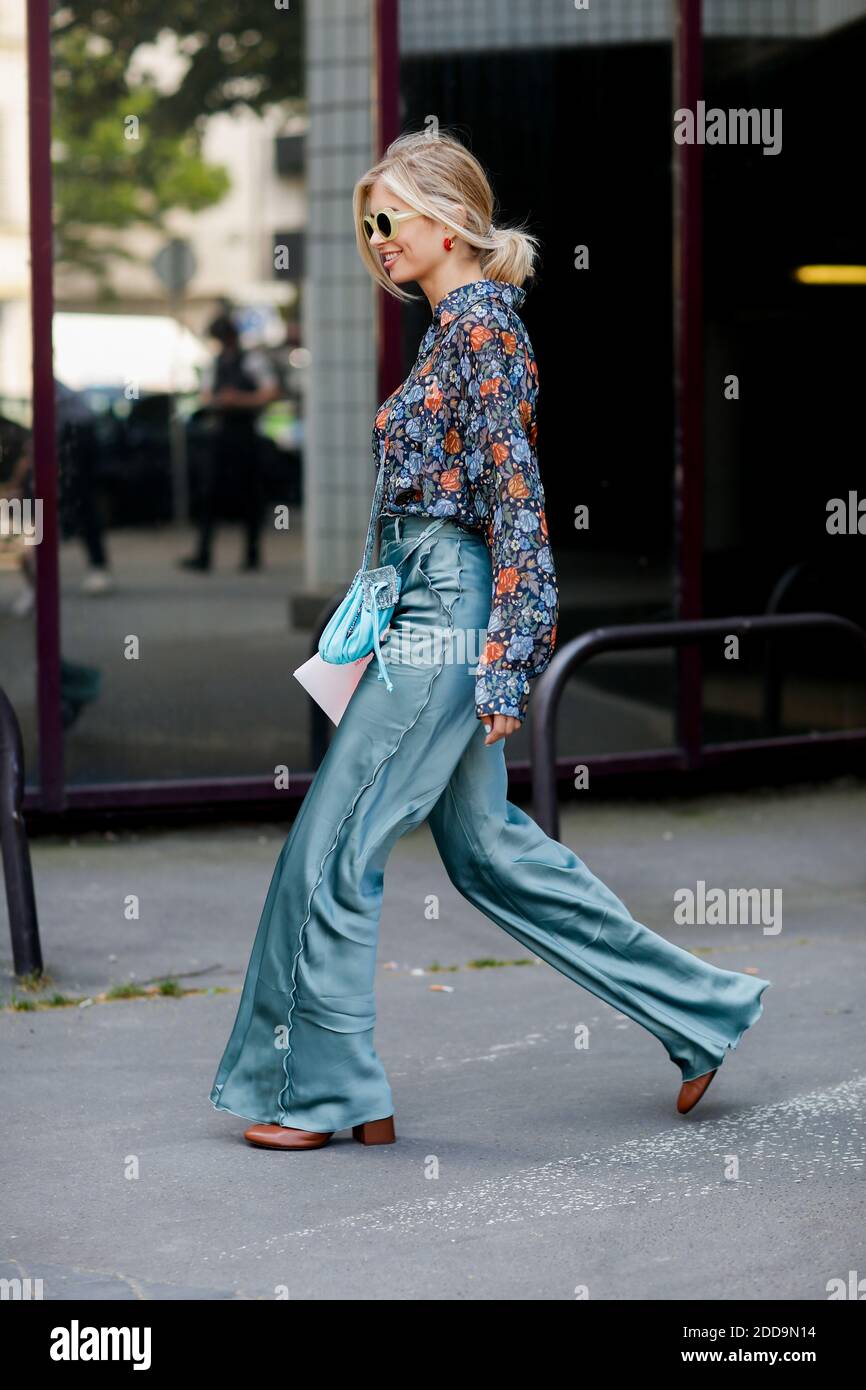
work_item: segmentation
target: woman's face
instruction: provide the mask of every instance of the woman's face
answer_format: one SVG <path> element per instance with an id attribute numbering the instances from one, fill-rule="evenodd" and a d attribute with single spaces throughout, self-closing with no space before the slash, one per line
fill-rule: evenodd
<path id="1" fill-rule="evenodd" d="M 386 273 L 394 283 L 422 282 L 432 274 L 447 255 L 443 245 L 444 231 L 443 226 L 424 214 L 419 214 L 397 224 L 395 236 L 387 241 L 377 229 L 370 240 L 373 253 L 379 256 Z M 378 180 L 370 189 L 366 211 L 373 216 L 385 209 L 397 212 L 415 210 Z"/>

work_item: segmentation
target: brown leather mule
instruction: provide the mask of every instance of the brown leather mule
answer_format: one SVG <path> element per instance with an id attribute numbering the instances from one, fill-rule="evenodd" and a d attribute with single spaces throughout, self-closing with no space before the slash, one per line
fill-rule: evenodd
<path id="1" fill-rule="evenodd" d="M 334 1132 L 315 1132 L 272 1124 L 256 1123 L 244 1132 L 244 1138 L 255 1146 L 295 1151 L 322 1147 L 332 1139 Z M 392 1143 L 396 1140 L 393 1115 L 385 1118 L 355 1125 L 352 1130 L 353 1138 L 358 1142 L 369 1145 Z"/>
<path id="2" fill-rule="evenodd" d="M 717 1072 L 718 1067 L 707 1073 L 688 1081 L 682 1083 L 677 1102 L 677 1110 L 684 1115 L 695 1106 L 701 1098 Z"/>

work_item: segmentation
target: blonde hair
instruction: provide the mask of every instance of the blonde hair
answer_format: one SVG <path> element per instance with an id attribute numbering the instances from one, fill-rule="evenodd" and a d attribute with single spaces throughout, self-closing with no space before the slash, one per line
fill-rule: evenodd
<path id="1" fill-rule="evenodd" d="M 379 179 L 411 208 L 449 227 L 470 246 L 480 251 L 482 277 L 521 285 L 534 273 L 538 254 L 538 239 L 522 229 L 494 226 L 495 199 L 488 177 L 477 158 L 451 133 L 441 131 L 405 133 L 390 143 L 382 158 L 359 178 L 353 191 L 353 210 L 356 238 L 361 258 L 374 280 L 393 296 L 410 303 L 417 298 L 394 285 L 366 236 L 363 221 L 370 190 Z M 457 221 L 460 207 L 465 208 L 465 222 Z"/>

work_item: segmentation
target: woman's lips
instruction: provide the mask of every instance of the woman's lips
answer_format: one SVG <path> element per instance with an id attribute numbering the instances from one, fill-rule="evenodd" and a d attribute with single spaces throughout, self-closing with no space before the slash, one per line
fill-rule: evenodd
<path id="1" fill-rule="evenodd" d="M 401 253 L 400 251 L 382 253 L 382 263 L 385 270 L 388 271 Z"/>

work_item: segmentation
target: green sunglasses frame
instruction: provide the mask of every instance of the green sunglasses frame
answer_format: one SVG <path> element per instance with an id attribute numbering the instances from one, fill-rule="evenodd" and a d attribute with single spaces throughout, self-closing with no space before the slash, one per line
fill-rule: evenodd
<path id="1" fill-rule="evenodd" d="M 374 232 L 378 230 L 387 241 L 393 239 L 399 229 L 400 222 L 422 214 L 418 211 L 397 211 L 393 209 L 387 208 L 379 211 L 374 217 L 370 214 L 365 214 L 363 218 L 363 225 L 369 242 L 372 238 Z M 385 220 L 385 226 L 380 225 L 381 218 Z"/>

